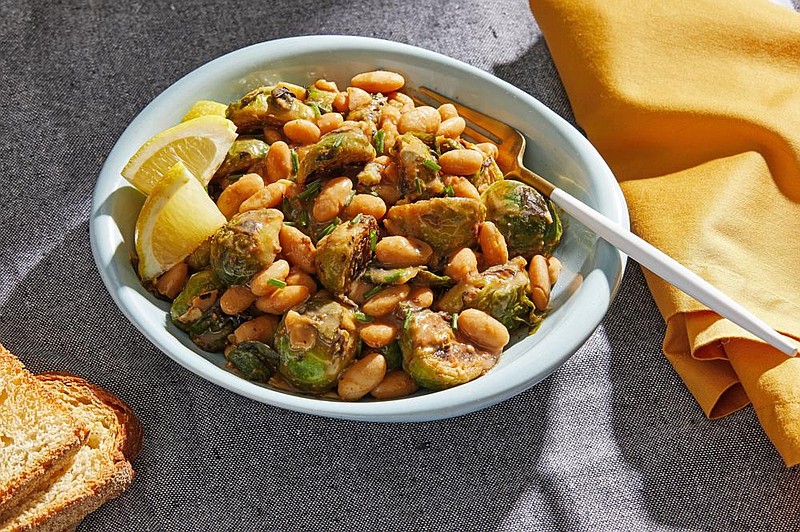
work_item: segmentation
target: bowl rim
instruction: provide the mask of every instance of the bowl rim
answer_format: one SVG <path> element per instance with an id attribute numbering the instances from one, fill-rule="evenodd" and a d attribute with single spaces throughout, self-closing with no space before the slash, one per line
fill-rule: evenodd
<path id="1" fill-rule="evenodd" d="M 616 295 L 624 272 L 627 256 L 604 243 L 613 254 L 613 272 L 602 272 L 608 284 L 608 303 L 587 308 L 583 323 L 589 322 L 583 333 L 561 340 L 557 346 L 547 334 L 535 345 L 536 349 L 553 349 L 559 354 L 533 376 L 520 369 L 509 373 L 509 385 L 495 388 L 480 385 L 490 374 L 465 385 L 433 393 L 388 401 L 349 403 L 287 393 L 247 381 L 220 367 L 187 347 L 166 329 L 154 329 L 143 312 L 140 292 L 122 282 L 115 268 L 115 249 L 104 244 L 116 240 L 112 227 L 117 224 L 104 210 L 104 203 L 124 180 L 118 173 L 119 162 L 127 149 L 125 139 L 164 101 L 216 68 L 230 62 L 245 61 L 257 55 L 260 62 L 267 55 L 289 48 L 293 55 L 324 51 L 342 51 L 355 48 L 404 56 L 427 63 L 441 63 L 491 84 L 498 85 L 548 119 L 550 123 L 592 168 L 608 192 L 605 214 L 624 227 L 629 228 L 628 212 L 623 194 L 609 167 L 586 138 L 565 120 L 531 95 L 481 69 L 439 53 L 414 46 L 375 38 L 335 35 L 311 35 L 269 40 L 232 51 L 210 61 L 191 71 L 169 86 L 144 107 L 123 131 L 106 159 L 95 185 L 89 219 L 90 244 L 97 269 L 106 288 L 120 311 L 147 339 L 177 363 L 210 382 L 251 399 L 294 411 L 342 419 L 395 422 L 432 420 L 457 416 L 481 409 L 513 396 L 541 381 L 564 363 L 583 345 L 600 323 Z"/>

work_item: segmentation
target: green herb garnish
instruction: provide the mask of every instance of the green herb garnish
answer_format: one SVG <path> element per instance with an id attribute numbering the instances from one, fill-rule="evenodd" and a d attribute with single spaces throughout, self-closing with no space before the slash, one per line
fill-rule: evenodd
<path id="1" fill-rule="evenodd" d="M 384 288 L 380 285 L 377 285 L 372 288 L 366 292 L 365 291 L 364 296 L 365 300 L 367 300 L 373 297 L 374 296 Z"/>
<path id="2" fill-rule="evenodd" d="M 279 279 L 273 278 L 271 278 L 266 282 L 270 285 L 276 287 L 280 289 L 285 288 L 288 284 L 284 281 Z"/>
<path id="3" fill-rule="evenodd" d="M 314 102 L 309 102 L 311 103 L 307 103 L 312 109 L 313 110 L 316 117 L 320 117 L 322 114 L 318 104 Z"/>
<path id="4" fill-rule="evenodd" d="M 376 248 L 377 242 L 377 231 L 373 229 L 371 229 L 369 233 L 369 237 L 370 247 L 371 251 L 374 252 Z"/>
<path id="5" fill-rule="evenodd" d="M 299 168 L 299 158 L 295 150 L 291 150 L 292 176 L 296 176 Z"/>
<path id="6" fill-rule="evenodd" d="M 377 153 L 379 155 L 383 154 L 384 150 L 384 146 L 385 130 L 378 130 L 375 134 L 373 138 L 374 145 Z"/>
<path id="7" fill-rule="evenodd" d="M 317 240 L 319 240 L 333 232 L 337 226 L 341 221 L 338 217 L 337 217 L 321 230 L 317 234 Z"/>
<path id="8" fill-rule="evenodd" d="M 406 314 L 403 323 L 403 330 L 407 330 L 410 324 L 411 316 L 412 316 L 412 312 L 410 309 L 406 311 Z"/>
<path id="9" fill-rule="evenodd" d="M 341 145 L 343 141 L 344 137 L 343 134 L 339 134 L 336 139 L 335 138 L 330 147 L 334 150 L 338 149 Z"/>
<path id="10" fill-rule="evenodd" d="M 446 196 L 450 197 L 454 197 L 455 194 L 454 189 L 452 185 L 446 185 L 444 188 L 444 192 Z"/>
<path id="11" fill-rule="evenodd" d="M 441 170 L 441 166 L 437 164 L 437 162 L 432 159 L 425 159 L 427 160 L 423 161 L 423 165 L 427 168 L 432 171 L 437 172 Z"/>
<path id="12" fill-rule="evenodd" d="M 305 189 L 296 195 L 296 199 L 303 201 L 309 200 L 317 196 L 322 188 L 322 183 L 320 179 L 318 179 L 306 185 Z"/>
<path id="13" fill-rule="evenodd" d="M 421 179 L 419 178 L 415 178 L 415 186 L 418 194 L 421 194 L 423 191 L 423 183 Z"/>
<path id="14" fill-rule="evenodd" d="M 457 331 L 458 329 L 458 325 L 457 321 L 458 315 L 459 314 L 455 313 L 452 316 L 451 327 L 455 330 Z"/>
<path id="15" fill-rule="evenodd" d="M 362 213 L 358 213 L 349 223 L 351 224 L 349 225 L 356 225 L 360 221 L 362 217 Z"/>
<path id="16" fill-rule="evenodd" d="M 367 315 L 361 311 L 354 311 L 354 316 L 357 321 L 368 323 L 373 321 L 373 318 Z"/>

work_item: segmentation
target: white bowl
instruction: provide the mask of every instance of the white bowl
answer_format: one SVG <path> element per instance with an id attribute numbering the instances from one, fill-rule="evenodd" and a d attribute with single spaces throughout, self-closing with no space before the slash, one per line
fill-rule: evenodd
<path id="1" fill-rule="evenodd" d="M 201 351 L 168 320 L 168 304 L 153 297 L 142 287 L 130 263 L 135 223 L 144 197 L 120 176 L 120 170 L 143 142 L 155 134 L 178 123 L 193 102 L 204 98 L 229 103 L 259 85 L 282 80 L 303 84 L 324 76 L 346 87 L 352 74 L 382 68 L 402 73 L 410 86 L 424 85 L 493 116 L 520 130 L 527 138 L 526 165 L 627 228 L 629 220 L 623 195 L 606 163 L 578 131 L 533 97 L 477 68 L 439 54 L 411 46 L 369 38 L 338 36 L 309 36 L 270 41 L 238 50 L 205 64 L 173 84 L 148 105 L 125 130 L 108 157 L 96 183 L 90 220 L 90 241 L 98 269 L 113 299 L 129 320 L 162 351 L 189 370 L 218 385 L 255 400 L 288 409 L 331 417 L 377 421 L 419 421 L 455 416 L 487 407 L 525 390 L 553 372 L 581 346 L 599 324 L 609 306 L 624 272 L 625 256 L 573 221 L 566 218 L 564 239 L 555 253 L 565 266 L 552 297 L 553 310 L 538 331 L 508 348 L 494 369 L 481 378 L 456 388 L 389 401 L 348 403 L 291 394 L 247 381 L 224 369 L 224 356 Z"/>

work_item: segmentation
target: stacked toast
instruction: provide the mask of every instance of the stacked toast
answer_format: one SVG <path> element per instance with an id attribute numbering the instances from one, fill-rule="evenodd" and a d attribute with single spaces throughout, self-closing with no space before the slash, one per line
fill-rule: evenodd
<path id="1" fill-rule="evenodd" d="M 15 357 L 0 345 L 0 532 L 28 530 L 55 531 L 72 530 L 89 514 L 108 500 L 120 494 L 132 483 L 134 472 L 130 463 L 141 448 L 142 435 L 141 426 L 130 408 L 113 394 L 78 377 L 53 373 L 34 375 Z"/>

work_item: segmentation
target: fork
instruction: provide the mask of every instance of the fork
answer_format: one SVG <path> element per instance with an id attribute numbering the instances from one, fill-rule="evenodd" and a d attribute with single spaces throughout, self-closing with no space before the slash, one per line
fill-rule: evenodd
<path id="1" fill-rule="evenodd" d="M 798 348 L 794 341 L 779 333 L 749 311 L 696 274 L 652 245 L 524 166 L 522 159 L 525 151 L 526 141 L 520 132 L 506 124 L 448 98 L 426 87 L 413 88 L 407 87 L 403 89 L 417 104 L 438 106 L 447 103 L 453 104 L 467 124 L 463 137 L 475 142 L 492 142 L 498 146 L 497 164 L 505 171 L 506 177 L 513 178 L 532 186 L 555 203 L 566 213 L 612 245 L 658 276 L 717 313 L 746 330 L 790 357 L 798 355 Z"/>

